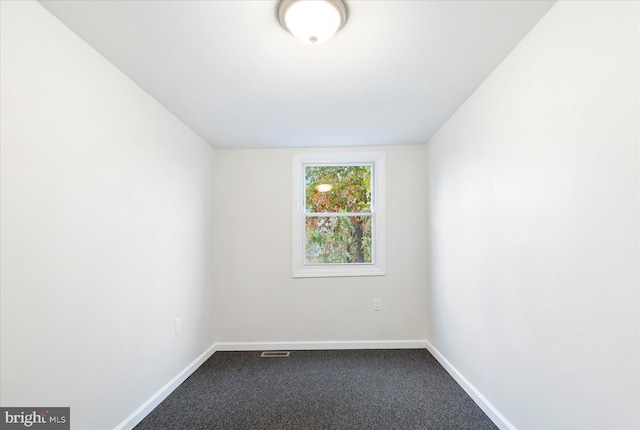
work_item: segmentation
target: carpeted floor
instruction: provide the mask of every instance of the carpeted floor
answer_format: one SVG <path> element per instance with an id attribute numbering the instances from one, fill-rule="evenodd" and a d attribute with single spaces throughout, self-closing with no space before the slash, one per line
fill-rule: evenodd
<path id="1" fill-rule="evenodd" d="M 141 422 L 135 430 L 177 430 L 214 429 L 237 430 L 260 429 L 354 429 L 372 430 L 433 429 L 497 429 L 493 423 L 426 350 L 336 350 L 332 351 L 292 351 L 289 358 L 260 358 L 260 352 L 217 352 Z"/>

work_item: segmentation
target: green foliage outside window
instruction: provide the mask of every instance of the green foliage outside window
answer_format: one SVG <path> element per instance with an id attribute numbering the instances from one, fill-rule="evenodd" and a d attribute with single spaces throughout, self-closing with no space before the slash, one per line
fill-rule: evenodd
<path id="1" fill-rule="evenodd" d="M 371 195 L 372 185 L 372 167 L 365 165 L 359 166 L 306 166 L 305 171 L 305 209 L 310 215 L 306 217 L 305 263 L 331 263 L 335 264 L 354 263 L 372 263 L 372 221 L 370 213 L 372 209 Z M 321 185 L 331 185 L 330 191 L 322 191 Z M 335 214 L 331 216 L 313 216 L 318 213 Z M 339 216 L 340 213 L 349 213 L 349 216 Z"/>

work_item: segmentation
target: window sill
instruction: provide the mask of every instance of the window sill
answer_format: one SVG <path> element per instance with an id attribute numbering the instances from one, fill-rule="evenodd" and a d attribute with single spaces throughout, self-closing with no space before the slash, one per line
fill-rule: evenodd
<path id="1" fill-rule="evenodd" d="M 362 265 L 345 267 L 344 265 L 332 265 L 328 266 L 322 265 L 307 265 L 294 269 L 292 276 L 294 278 L 311 278 L 334 277 L 357 277 L 380 276 L 385 276 L 385 270 L 377 265 L 373 264 L 371 265 Z"/>

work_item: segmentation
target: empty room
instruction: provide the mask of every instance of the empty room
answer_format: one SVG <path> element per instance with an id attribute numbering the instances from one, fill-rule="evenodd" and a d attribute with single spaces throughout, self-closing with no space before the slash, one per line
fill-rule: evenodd
<path id="1" fill-rule="evenodd" d="M 0 429 L 148 430 L 217 429 L 447 429 L 640 430 L 640 5 L 639 1 L 455 0 L 0 0 Z"/>

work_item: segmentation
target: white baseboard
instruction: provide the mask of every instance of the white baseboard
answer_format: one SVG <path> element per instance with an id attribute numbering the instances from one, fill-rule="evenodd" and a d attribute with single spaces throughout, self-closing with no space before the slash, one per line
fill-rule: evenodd
<path id="1" fill-rule="evenodd" d="M 426 341 L 426 348 L 474 401 L 496 425 L 502 430 L 516 430 L 516 427 L 507 420 L 480 392 L 473 384 L 469 381 L 443 356 L 441 352 L 428 341 Z"/>
<path id="2" fill-rule="evenodd" d="M 216 345 L 214 344 L 205 351 L 170 381 L 165 385 L 148 400 L 117 426 L 114 430 L 131 430 L 139 423 L 156 407 L 197 369 L 212 355 L 216 352 Z"/>
<path id="3" fill-rule="evenodd" d="M 392 340 L 388 341 L 317 341 L 269 342 L 224 342 L 216 343 L 216 351 L 251 351 L 262 350 L 266 351 L 271 350 L 325 350 L 348 349 L 422 349 L 426 348 L 426 341 L 422 340 Z"/>

